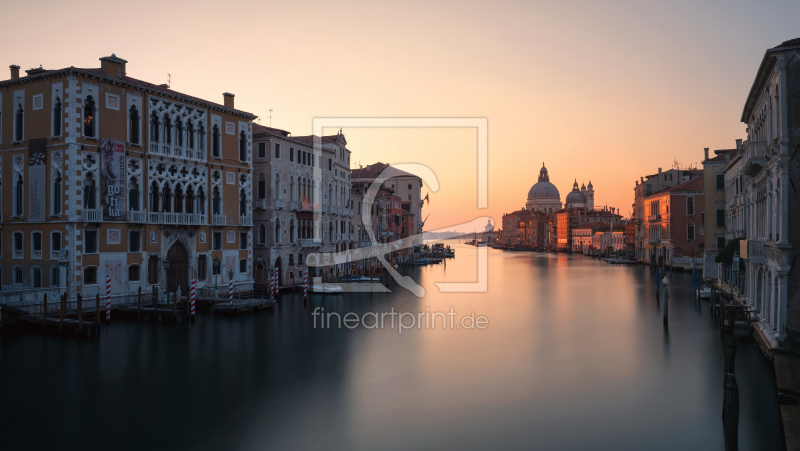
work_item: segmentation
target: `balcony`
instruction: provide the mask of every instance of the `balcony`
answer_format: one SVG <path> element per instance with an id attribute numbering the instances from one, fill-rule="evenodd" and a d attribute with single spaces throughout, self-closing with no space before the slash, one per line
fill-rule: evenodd
<path id="1" fill-rule="evenodd" d="M 759 241 L 755 241 L 747 240 L 747 246 L 748 258 L 757 257 L 765 257 L 765 246 L 763 242 Z"/>
<path id="2" fill-rule="evenodd" d="M 102 222 L 102 209 L 82 209 L 82 218 L 83 222 Z"/>
<path id="3" fill-rule="evenodd" d="M 62 254 L 61 250 L 52 250 L 51 248 L 50 255 L 50 259 L 56 261 L 60 260 L 62 256 Z"/>
<path id="4" fill-rule="evenodd" d="M 300 246 L 305 248 L 314 247 L 319 247 L 321 246 L 321 242 L 316 242 L 312 239 L 301 239 L 300 242 Z"/>
<path id="5" fill-rule="evenodd" d="M 239 225 L 242 226 L 252 226 L 252 217 L 250 216 L 239 216 Z"/>
<path id="6" fill-rule="evenodd" d="M 159 143 L 155 142 L 151 142 L 150 144 L 149 142 L 149 153 L 152 154 L 159 154 Z"/>
<path id="7" fill-rule="evenodd" d="M 226 215 L 212 215 L 212 225 L 217 226 L 223 226 L 227 225 Z"/>
<path id="8" fill-rule="evenodd" d="M 748 142 L 744 150 L 741 165 L 743 172 L 752 177 L 753 176 L 757 175 L 766 163 L 767 157 L 767 142 Z"/>
<path id="9" fill-rule="evenodd" d="M 172 154 L 171 150 L 171 146 L 168 144 L 162 144 L 161 147 L 161 154 L 167 156 L 171 156 Z"/>
<path id="10" fill-rule="evenodd" d="M 300 202 L 298 201 L 291 201 L 290 203 L 289 210 L 292 211 L 299 211 L 301 206 Z"/>
<path id="11" fill-rule="evenodd" d="M 146 212 L 142 211 L 137 211 L 129 210 L 128 213 L 128 222 L 131 223 L 145 223 L 146 221 Z"/>
<path id="12" fill-rule="evenodd" d="M 24 257 L 24 251 L 20 249 L 15 249 L 13 252 L 13 259 L 23 259 Z"/>
<path id="13" fill-rule="evenodd" d="M 648 238 L 647 241 L 650 244 L 656 245 L 661 243 L 661 238 Z"/>
<path id="14" fill-rule="evenodd" d="M 34 260 L 41 260 L 42 258 L 42 251 L 41 249 L 37 250 L 33 249 L 35 250 L 32 250 L 31 257 Z"/>
<path id="15" fill-rule="evenodd" d="M 266 209 L 267 207 L 267 200 L 265 199 L 256 199 L 253 204 L 254 206 L 254 208 Z"/>
<path id="16" fill-rule="evenodd" d="M 328 213 L 329 211 L 328 206 L 324 205 L 322 205 L 321 208 L 321 213 Z"/>
<path id="17" fill-rule="evenodd" d="M 274 205 L 273 208 L 276 209 L 281 209 L 285 207 L 285 201 L 282 199 L 277 199 L 274 201 Z"/>
<path id="18" fill-rule="evenodd" d="M 647 221 L 650 222 L 658 222 L 662 220 L 662 216 L 661 214 L 657 214 L 655 215 L 648 215 L 647 217 Z"/>
<path id="19" fill-rule="evenodd" d="M 172 150 L 173 156 L 177 157 L 178 158 L 185 158 L 185 156 L 183 148 L 179 146 L 172 146 Z"/>

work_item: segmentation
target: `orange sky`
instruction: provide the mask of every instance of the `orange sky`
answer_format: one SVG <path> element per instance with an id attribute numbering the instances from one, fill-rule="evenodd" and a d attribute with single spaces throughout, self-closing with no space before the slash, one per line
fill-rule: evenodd
<path id="1" fill-rule="evenodd" d="M 99 67 L 98 57 L 114 54 L 128 60 L 128 75 L 155 83 L 166 82 L 170 72 L 173 89 L 222 103 L 222 91 L 236 94 L 236 107 L 262 116 L 261 123 L 268 126 L 269 108 L 273 109 L 272 125 L 302 135 L 310 133 L 312 117 L 487 117 L 489 124 L 489 210 L 476 209 L 476 133 L 470 130 L 374 129 L 344 129 L 355 164 L 421 162 L 433 168 L 442 186 L 423 213 L 430 216 L 425 229 L 445 228 L 486 214 L 497 218 L 522 206 L 544 160 L 563 200 L 576 177 L 579 183 L 593 180 L 597 205 L 615 206 L 629 215 L 635 179 L 671 165 L 675 159 L 683 165 L 701 161 L 703 147 L 728 148 L 746 133 L 739 120 L 744 102 L 765 49 L 799 36 L 800 2 L 695 1 L 473 2 L 303 2 L 220 1 L 162 2 L 30 1 L 4 4 L 5 25 L 0 28 L 2 64 L 28 67 Z"/>

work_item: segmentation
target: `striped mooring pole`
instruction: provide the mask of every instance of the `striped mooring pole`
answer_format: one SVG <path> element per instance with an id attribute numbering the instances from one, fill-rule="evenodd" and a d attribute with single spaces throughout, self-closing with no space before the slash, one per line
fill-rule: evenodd
<path id="1" fill-rule="evenodd" d="M 111 276 L 107 274 L 106 283 L 106 322 L 110 322 L 111 312 Z"/>
<path id="2" fill-rule="evenodd" d="M 279 281 L 279 274 L 278 267 L 275 267 L 274 272 L 274 292 L 276 300 L 279 293 L 279 287 L 278 289 Z"/>
<path id="3" fill-rule="evenodd" d="M 233 298 L 233 272 L 231 269 L 229 272 L 229 302 L 232 307 L 234 305 Z"/>
<path id="4" fill-rule="evenodd" d="M 308 271 L 304 270 L 303 276 L 304 290 L 304 294 L 303 292 L 304 298 L 304 302 L 307 301 L 308 283 Z"/>
<path id="5" fill-rule="evenodd" d="M 193 316 L 195 315 L 196 289 L 196 280 L 194 279 L 193 278 L 190 284 L 190 315 Z"/>

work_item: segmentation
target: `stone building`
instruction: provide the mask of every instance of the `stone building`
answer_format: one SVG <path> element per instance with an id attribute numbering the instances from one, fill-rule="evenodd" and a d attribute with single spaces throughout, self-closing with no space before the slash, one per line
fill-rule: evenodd
<path id="1" fill-rule="evenodd" d="M 292 137 L 288 131 L 253 124 L 253 139 L 256 152 L 254 171 L 256 182 L 254 187 L 256 230 L 254 278 L 257 284 L 266 284 L 274 270 L 278 268 L 279 286 L 289 286 L 301 283 L 303 272 L 308 269 L 307 258 L 309 254 L 338 252 L 352 248 L 352 220 L 353 214 L 350 187 L 350 152 L 346 147 L 345 137 L 341 134 L 319 137 L 316 143 L 313 136 Z M 344 266 L 330 264 L 323 267 L 312 267 L 308 277 L 320 276 L 334 277 L 344 270 Z"/>
<path id="2" fill-rule="evenodd" d="M 701 230 L 704 234 L 703 253 L 703 277 L 709 279 L 716 279 L 718 275 L 718 266 L 715 260 L 717 253 L 726 246 L 725 212 L 726 207 L 725 196 L 725 178 L 724 169 L 730 158 L 730 154 L 737 149 L 723 149 L 714 151 L 715 157 L 709 157 L 709 149 L 705 148 L 703 166 L 704 188 L 705 214 L 701 226 Z M 737 145 L 741 146 L 741 142 L 737 141 Z"/>
<path id="3" fill-rule="evenodd" d="M 645 216 L 647 240 L 644 245 L 644 257 L 652 264 L 662 264 L 665 260 L 668 265 L 679 266 L 687 268 L 699 263 L 701 257 L 699 244 L 704 242 L 704 236 L 701 229 L 704 213 L 704 178 L 698 177 L 689 181 L 648 196 L 644 198 Z"/>
<path id="4" fill-rule="evenodd" d="M 742 299 L 753 307 L 757 315 L 757 338 L 769 348 L 778 348 L 786 337 L 800 333 L 800 271 L 791 271 L 797 252 L 795 244 L 800 243 L 800 205 L 795 187 L 800 186 L 800 167 L 791 161 L 800 144 L 800 66 L 797 61 L 797 53 L 800 49 L 800 37 L 766 50 L 743 108 L 741 121 L 747 125 L 747 140 L 739 153 L 742 179 L 744 212 L 742 216 L 746 240 L 740 243 L 740 253 L 744 254 L 746 280 Z"/>
<path id="5" fill-rule="evenodd" d="M 114 55 L 100 59 L 100 68 L 29 69 L 21 78 L 18 66 L 11 66 L 11 79 L 0 82 L 0 182 L 5 181 L 2 193 L 2 229 L 0 243 L 10 251 L 0 255 L 2 287 L 7 296 L 38 296 L 42 289 L 91 296 L 103 290 L 106 276 L 111 276 L 111 292 L 149 291 L 154 287 L 187 292 L 190 279 L 196 279 L 199 287 L 227 283 L 227 273 L 231 270 L 239 290 L 251 289 L 251 182 L 251 126 L 254 115 L 234 108 L 234 95 L 226 93 L 222 105 L 128 76 L 126 61 Z"/>
<path id="6" fill-rule="evenodd" d="M 529 191 L 525 208 L 530 211 L 540 212 L 544 214 L 549 214 L 562 209 L 562 204 L 558 189 L 550 182 L 548 172 L 543 162 L 543 165 L 540 171 L 537 183 L 533 185 Z"/>

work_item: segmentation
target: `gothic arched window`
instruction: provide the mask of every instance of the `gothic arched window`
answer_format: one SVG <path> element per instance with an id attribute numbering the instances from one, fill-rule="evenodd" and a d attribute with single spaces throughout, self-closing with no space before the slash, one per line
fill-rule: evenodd
<path id="1" fill-rule="evenodd" d="M 154 111 L 151 116 L 150 127 L 150 140 L 154 142 L 158 142 L 160 133 L 159 132 L 159 122 L 157 114 Z"/>
<path id="2" fill-rule="evenodd" d="M 247 148 L 246 144 L 247 144 L 246 136 L 244 131 L 240 131 L 239 150 L 239 157 L 240 161 L 246 161 L 247 159 Z"/>
<path id="3" fill-rule="evenodd" d="M 18 104 L 18 107 L 15 118 L 15 126 L 14 141 L 23 141 L 23 128 L 24 114 L 22 106 Z"/>
<path id="4" fill-rule="evenodd" d="M 91 137 L 96 137 L 95 128 L 95 102 L 92 96 L 90 95 L 85 98 L 84 104 L 84 109 L 83 113 L 84 119 L 84 136 Z"/>
<path id="5" fill-rule="evenodd" d="M 56 97 L 55 104 L 53 108 L 53 136 L 61 136 L 61 110 L 62 106 L 60 98 Z"/>
<path id="6" fill-rule="evenodd" d="M 218 125 L 214 125 L 212 131 L 212 156 L 216 157 L 220 157 L 220 137 Z"/>
<path id="7" fill-rule="evenodd" d="M 140 136 L 139 127 L 139 115 L 138 110 L 134 104 L 129 111 L 129 127 L 130 133 L 129 142 L 133 144 L 139 144 L 139 134 Z"/>

